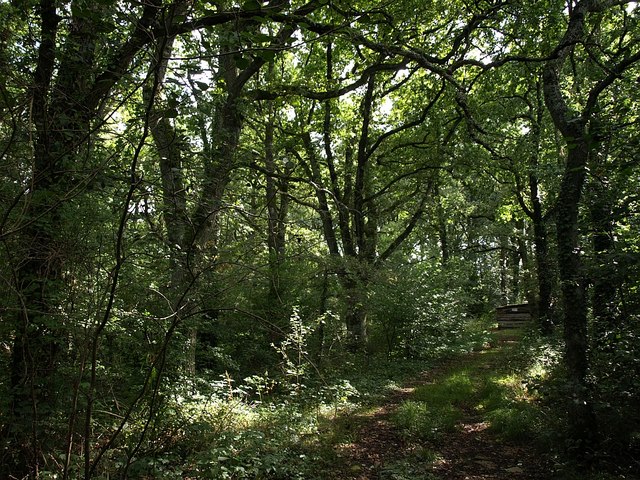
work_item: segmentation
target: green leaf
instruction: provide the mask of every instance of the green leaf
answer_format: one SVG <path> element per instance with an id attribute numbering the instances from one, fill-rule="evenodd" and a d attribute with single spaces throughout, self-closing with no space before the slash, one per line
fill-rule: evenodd
<path id="1" fill-rule="evenodd" d="M 257 55 L 264 60 L 268 62 L 268 61 L 272 61 L 275 57 L 277 52 L 274 50 L 262 50 L 257 52 Z"/>
<path id="2" fill-rule="evenodd" d="M 75 2 L 74 1 L 71 5 L 71 12 L 73 17 L 76 18 L 81 18 L 85 16 L 85 13 L 83 8 Z"/>
<path id="3" fill-rule="evenodd" d="M 261 2 L 257 0 L 247 0 L 242 6 L 242 10 L 247 11 L 260 10 L 261 8 Z"/>
<path id="4" fill-rule="evenodd" d="M 238 68 L 243 69 L 247 68 L 251 63 L 251 59 L 247 57 L 245 57 L 241 55 L 235 55 L 234 58 L 235 63 Z"/>
<path id="5" fill-rule="evenodd" d="M 267 43 L 271 42 L 272 38 L 270 35 L 263 33 L 259 32 L 252 35 L 251 34 L 251 39 L 255 42 L 263 42 Z"/>

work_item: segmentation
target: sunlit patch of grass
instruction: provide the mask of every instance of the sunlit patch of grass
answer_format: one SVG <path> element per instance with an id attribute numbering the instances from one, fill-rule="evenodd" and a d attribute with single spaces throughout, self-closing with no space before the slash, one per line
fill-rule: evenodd
<path id="1" fill-rule="evenodd" d="M 410 436 L 422 439 L 435 440 L 443 433 L 453 431 L 461 420 L 472 410 L 482 417 L 492 431 L 506 440 L 517 442 L 529 441 L 537 436 L 543 423 L 542 414 L 536 404 L 536 392 L 527 389 L 527 383 L 530 373 L 541 374 L 545 368 L 542 362 L 519 366 L 512 365 L 509 360 L 512 355 L 518 355 L 517 347 L 511 344 L 483 352 L 479 352 L 468 358 L 468 362 L 454 369 L 433 383 L 416 388 L 411 400 L 401 405 L 394 417 L 394 423 Z"/>
<path id="2" fill-rule="evenodd" d="M 446 405 L 459 404 L 468 400 L 474 391 L 474 386 L 468 371 L 457 371 L 433 384 L 429 384 L 418 387 L 414 393 L 414 398 L 419 401 L 427 402 L 431 405 L 442 406 Z"/>
<path id="3" fill-rule="evenodd" d="M 515 373 L 509 373 L 511 374 L 502 375 L 497 377 L 493 379 L 493 383 L 506 387 L 511 388 L 518 388 L 521 381 L 521 376 Z"/>
<path id="4" fill-rule="evenodd" d="M 491 381 L 487 381 L 482 384 L 478 391 L 478 394 L 475 399 L 476 403 L 474 408 L 480 413 L 490 411 L 500 407 L 504 404 L 508 394 L 503 385 Z"/>
<path id="5" fill-rule="evenodd" d="M 349 415 L 347 416 L 342 416 L 332 419 L 321 419 L 318 430 L 319 438 L 318 436 L 319 443 L 327 447 L 349 444 L 355 440 L 359 425 L 364 421 L 362 417 L 356 417 Z"/>
<path id="6" fill-rule="evenodd" d="M 485 370 L 478 373 L 477 381 L 481 384 L 478 389 L 476 398 L 477 402 L 476 409 L 490 425 L 489 429 L 507 441 L 522 442 L 536 440 L 542 441 L 544 435 L 542 431 L 543 419 L 543 413 L 537 404 L 538 396 L 536 391 L 530 390 L 528 386 L 532 373 L 539 374 L 544 371 L 544 365 L 537 357 L 529 358 L 534 363 L 513 365 L 506 359 L 512 358 L 521 358 L 522 353 L 516 349 L 502 353 L 508 353 L 502 363 L 496 366 L 494 370 Z"/>
<path id="7" fill-rule="evenodd" d="M 410 400 L 402 403 L 394 413 L 392 419 L 395 425 L 408 437 L 424 440 L 435 440 L 440 437 L 443 433 L 450 432 L 454 430 L 461 417 L 461 413 L 451 405 L 430 405 L 424 402 Z"/>
<path id="8" fill-rule="evenodd" d="M 415 389 L 411 400 L 403 402 L 394 414 L 392 420 L 407 436 L 425 440 L 434 440 L 438 438 L 444 433 L 453 431 L 462 417 L 462 412 L 458 407 L 466 403 L 473 394 L 475 388 L 468 371 L 464 370 L 457 370 L 435 383 L 421 386 Z"/>
<path id="9" fill-rule="evenodd" d="M 530 367 L 527 372 L 527 377 L 534 377 L 540 379 L 544 379 L 548 377 L 549 373 L 549 367 L 541 363 L 536 363 Z"/>

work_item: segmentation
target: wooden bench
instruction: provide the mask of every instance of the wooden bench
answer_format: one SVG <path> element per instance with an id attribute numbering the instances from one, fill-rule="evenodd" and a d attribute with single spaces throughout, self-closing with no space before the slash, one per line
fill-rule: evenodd
<path id="1" fill-rule="evenodd" d="M 531 312 L 529 304 L 518 304 L 516 305 L 507 305 L 496 308 L 496 318 L 499 329 L 503 329 L 518 328 L 529 325 L 531 321 Z"/>

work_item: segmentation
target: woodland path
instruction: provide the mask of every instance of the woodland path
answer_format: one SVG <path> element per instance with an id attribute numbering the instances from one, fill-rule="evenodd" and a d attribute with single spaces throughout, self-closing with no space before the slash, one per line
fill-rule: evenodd
<path id="1" fill-rule="evenodd" d="M 336 474 L 335 479 L 373 480 L 501 480 L 505 479 L 519 480 L 550 479 L 553 475 L 548 464 L 531 448 L 526 445 L 506 441 L 490 430 L 488 425 L 472 406 L 459 406 L 462 416 L 454 432 L 445 433 L 438 441 L 418 441 L 405 438 L 389 419 L 403 402 L 410 399 L 416 387 L 437 382 L 449 372 L 466 364 L 470 365 L 470 374 L 481 375 L 482 369 L 494 369 L 498 363 L 506 359 L 506 352 L 515 339 L 506 337 L 491 348 L 499 351 L 483 359 L 482 352 L 473 352 L 445 363 L 436 368 L 422 374 L 387 398 L 386 403 L 359 417 L 353 443 L 341 445 L 338 455 L 344 461 L 342 471 Z"/>

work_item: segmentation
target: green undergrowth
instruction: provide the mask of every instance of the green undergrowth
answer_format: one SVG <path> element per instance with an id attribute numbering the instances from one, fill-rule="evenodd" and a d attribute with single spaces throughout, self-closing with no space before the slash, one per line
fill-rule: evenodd
<path id="1" fill-rule="evenodd" d="M 383 478 L 413 478 L 430 480 L 429 466 L 439 459 L 437 451 L 440 443 L 448 440 L 446 436 L 461 428 L 462 423 L 485 423 L 489 432 L 495 439 L 506 443 L 526 445 L 548 460 L 550 478 L 562 480 L 611 480 L 615 478 L 639 478 L 626 473 L 622 466 L 601 464 L 587 472 L 577 466 L 567 454 L 566 419 L 562 406 L 565 400 L 564 373 L 561 361 L 562 341 L 556 337 L 541 337 L 532 331 L 496 331 L 491 342 L 492 348 L 461 357 L 429 383 L 416 388 L 412 396 L 400 405 L 391 419 L 411 444 L 420 451 L 426 449 L 431 453 L 424 457 L 413 455 L 398 458 L 387 467 L 387 471 L 392 473 Z M 601 429 L 614 428 L 605 424 Z M 599 471 L 600 466 L 608 471 Z"/>
<path id="2" fill-rule="evenodd" d="M 416 387 L 410 398 L 400 403 L 390 419 L 409 444 L 405 452 L 391 452 L 378 473 L 382 480 L 414 479 L 433 480 L 432 465 L 441 459 L 438 446 L 465 423 L 484 423 L 496 442 L 524 444 L 546 456 L 553 471 L 548 478 L 604 480 L 612 477 L 596 473 L 590 477 L 573 472 L 560 454 L 564 421 L 557 401 L 562 375 L 560 364 L 561 342 L 523 331 L 496 331 L 490 338 L 478 331 L 476 335 L 433 357 L 406 359 L 383 356 L 364 359 L 346 354 L 315 370 L 291 364 L 289 374 L 277 377 L 267 373 L 237 381 L 227 376 L 213 388 L 175 394 L 164 402 L 166 413 L 156 427 L 162 435 L 150 434 L 155 440 L 139 450 L 128 468 L 129 478 L 188 479 L 343 479 L 360 476 L 362 466 L 349 464 L 349 453 L 360 440 L 361 428 L 395 391 L 423 372 L 430 372 L 429 382 Z M 110 460 L 109 471 L 122 471 L 122 460 L 115 455 Z"/>
<path id="3" fill-rule="evenodd" d="M 340 452 L 357 440 L 358 427 L 368 419 L 367 415 L 410 378 L 427 369 L 440 359 L 369 358 L 365 360 L 346 355 L 342 364 L 332 369 L 327 368 L 322 376 L 306 372 L 304 378 L 293 376 L 276 377 L 267 373 L 239 381 L 226 377 L 205 387 L 185 383 L 183 391 L 175 392 L 163 399 L 163 409 L 147 438 L 155 440 L 145 442 L 131 459 L 127 445 L 134 443 L 144 427 L 144 418 L 131 423 L 121 448 L 114 448 L 103 463 L 103 478 L 109 478 L 112 473 L 126 471 L 128 478 L 159 479 L 311 479 L 343 478 L 339 472 L 349 468 Z"/>
<path id="4" fill-rule="evenodd" d="M 517 351 L 511 346 L 506 345 L 476 353 L 461 360 L 459 364 L 446 372 L 433 383 L 418 387 L 411 399 L 401 405 L 394 417 L 396 424 L 409 438 L 436 441 L 445 433 L 455 431 L 463 418 L 471 419 L 476 422 L 487 422 L 493 432 L 507 441 L 544 442 L 544 411 L 539 407 L 537 394 L 526 387 L 527 381 L 534 377 L 542 378 L 546 372 L 539 366 L 518 365 Z"/>
<path id="5" fill-rule="evenodd" d="M 228 374 L 214 380 L 201 378 L 196 382 L 185 381 L 181 388 L 162 394 L 159 410 L 151 426 L 145 418 L 131 419 L 120 445 L 115 445 L 101 463 L 102 478 L 121 476 L 134 479 L 340 479 L 351 469 L 345 453 L 357 442 L 360 425 L 370 420 L 370 414 L 393 393 L 421 372 L 427 371 L 444 362 L 487 345 L 490 339 L 480 323 L 456 342 L 451 341 L 448 349 L 439 349 L 429 356 L 406 358 L 390 355 L 371 355 L 365 358 L 344 353 L 318 365 L 306 361 L 304 355 L 295 355 L 302 346 L 282 344 L 283 370 L 275 374 L 269 372 L 237 380 Z M 443 406 L 438 424 L 421 426 L 421 431 L 444 431 L 455 418 L 455 409 L 445 411 Z M 450 381 L 439 394 L 445 399 L 447 389 L 458 390 L 461 397 L 467 394 L 473 386 L 461 376 Z M 428 418 L 427 414 L 411 413 L 412 408 L 420 410 L 424 403 L 418 398 L 412 405 L 402 406 L 408 419 L 407 430 L 411 428 L 411 418 Z M 417 454 L 419 459 L 431 458 L 431 452 L 426 449 Z M 404 459 L 396 468 L 407 470 L 412 461 Z M 399 478 L 391 468 L 387 478 Z M 130 448 L 143 438 L 135 451 Z"/>
<path id="6" fill-rule="evenodd" d="M 490 343 L 495 347 L 461 357 L 429 383 L 416 388 L 411 398 L 401 404 L 393 416 L 393 421 L 406 438 L 415 445 L 430 445 L 437 449 L 439 442 L 446 441 L 446 436 L 460 428 L 462 423 L 486 423 L 490 432 L 498 439 L 513 443 L 525 443 L 542 451 L 548 451 L 554 429 L 550 424 L 547 411 L 536 388 L 532 387 L 544 381 L 558 360 L 557 351 L 538 342 L 533 335 L 530 339 L 524 331 L 497 331 Z M 414 463 L 414 469 L 420 471 L 420 465 Z"/>

